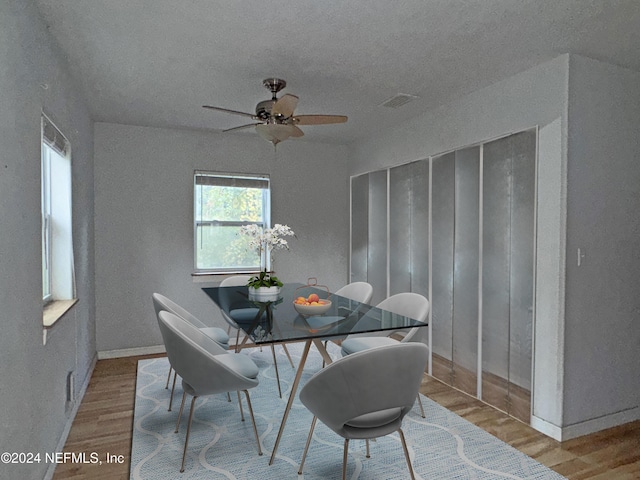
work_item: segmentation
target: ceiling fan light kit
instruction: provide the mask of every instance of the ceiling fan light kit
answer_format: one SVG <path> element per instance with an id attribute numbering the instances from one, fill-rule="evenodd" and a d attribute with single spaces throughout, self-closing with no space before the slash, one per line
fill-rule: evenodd
<path id="1" fill-rule="evenodd" d="M 254 114 L 213 106 L 206 105 L 202 107 L 251 118 L 255 122 L 224 130 L 222 132 L 227 132 L 254 127 L 257 133 L 263 138 L 275 145 L 291 137 L 302 137 L 305 133 L 296 125 L 321 125 L 343 123 L 347 121 L 347 117 L 339 115 L 307 115 L 293 116 L 299 98 L 295 95 L 286 94 L 278 99 L 276 94 L 286 87 L 286 81 L 278 78 L 268 78 L 262 81 L 264 87 L 271 91 L 272 99 L 259 102 L 256 106 Z"/>

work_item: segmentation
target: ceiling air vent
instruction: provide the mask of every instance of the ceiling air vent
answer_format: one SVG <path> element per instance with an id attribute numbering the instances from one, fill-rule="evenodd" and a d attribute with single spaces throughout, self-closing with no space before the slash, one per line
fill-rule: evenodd
<path id="1" fill-rule="evenodd" d="M 419 97 L 415 95 L 400 93 L 382 103 L 381 106 L 392 108 L 397 108 L 408 103 Z"/>

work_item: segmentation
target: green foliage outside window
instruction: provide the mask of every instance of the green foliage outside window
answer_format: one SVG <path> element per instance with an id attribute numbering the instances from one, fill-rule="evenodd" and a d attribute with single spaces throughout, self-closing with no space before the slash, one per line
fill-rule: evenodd
<path id="1" fill-rule="evenodd" d="M 218 269 L 235 269 L 260 268 L 260 259 L 258 253 L 249 246 L 250 239 L 238 233 L 242 224 L 253 223 L 264 225 L 264 218 L 265 190 L 260 188 L 252 188 L 209 185 L 196 185 L 195 211 L 196 219 L 196 266 L 197 270 Z M 214 221 L 219 222 L 215 224 L 206 223 Z"/>

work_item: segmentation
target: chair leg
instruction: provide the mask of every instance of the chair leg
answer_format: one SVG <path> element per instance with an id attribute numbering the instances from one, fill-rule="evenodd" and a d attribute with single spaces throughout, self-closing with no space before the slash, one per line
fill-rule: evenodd
<path id="1" fill-rule="evenodd" d="M 239 348 L 239 339 L 240 331 L 238 328 L 236 336 L 235 349 L 235 353 L 238 353 L 240 349 Z"/>
<path id="2" fill-rule="evenodd" d="M 345 439 L 344 444 L 343 461 L 342 476 L 342 480 L 346 480 L 346 470 L 348 454 L 348 449 L 349 439 Z"/>
<path id="3" fill-rule="evenodd" d="M 253 424 L 254 431 L 256 438 L 258 448 L 258 452 L 260 456 L 264 454 L 263 453 L 261 449 L 260 441 L 258 433 L 254 415 L 248 391 L 244 390 L 248 406 L 252 420 Z"/>
<path id="4" fill-rule="evenodd" d="M 400 436 L 405 456 L 408 467 L 410 474 L 412 480 L 415 480 L 414 472 L 412 466 L 407 446 L 405 437 L 403 432 L 402 429 L 398 429 Z"/>
<path id="5" fill-rule="evenodd" d="M 278 389 L 280 398 L 282 398 L 282 395 L 280 383 L 279 374 L 276 356 L 274 344 L 271 344 L 272 357 L 273 357 L 274 364 L 276 375 L 278 385 Z"/>
<path id="6" fill-rule="evenodd" d="M 366 444 L 366 458 L 370 458 L 370 450 L 369 439 L 367 439 L 365 440 Z"/>
<path id="7" fill-rule="evenodd" d="M 174 370 L 174 376 L 173 381 L 170 398 L 169 406 L 168 411 L 171 411 L 172 407 L 173 398 L 174 394 L 176 381 L 177 375 L 177 374 Z"/>
<path id="8" fill-rule="evenodd" d="M 194 403 L 198 396 L 193 396 L 191 403 L 187 429 L 183 454 L 180 472 L 183 473 L 184 471 L 184 467 L 190 432 L 194 410 Z"/>
<path id="9" fill-rule="evenodd" d="M 245 421 L 242 404 L 241 400 L 240 391 L 237 391 L 238 400 L 239 404 L 239 407 L 241 415 L 241 421 Z"/>
<path id="10" fill-rule="evenodd" d="M 417 398 L 421 413 L 421 417 L 424 418 L 426 418 L 422 402 L 421 403 L 420 393 L 419 395 L 418 393 Z"/>
<path id="11" fill-rule="evenodd" d="M 302 472 L 304 464 L 308 451 L 314 430 L 316 424 L 317 418 L 318 417 L 314 416 L 311 425 L 308 437 L 303 454 L 299 468 L 298 473 L 300 475 L 302 475 Z"/>
<path id="12" fill-rule="evenodd" d="M 325 340 L 324 344 L 325 350 L 326 352 L 326 348 L 328 344 L 328 340 Z M 322 368 L 324 368 L 326 363 L 324 359 L 323 357 Z"/>
<path id="13" fill-rule="evenodd" d="M 226 401 L 231 402 L 231 399 L 230 394 L 231 393 L 227 392 L 227 398 L 228 400 Z"/>
<path id="14" fill-rule="evenodd" d="M 295 367 L 291 357 L 288 350 L 286 346 L 287 345 L 283 343 L 282 346 L 285 353 L 288 358 L 291 365 L 291 367 L 295 369 Z"/>
<path id="15" fill-rule="evenodd" d="M 178 416 L 176 426 L 174 433 L 178 433 L 179 427 L 184 406 L 186 397 L 186 392 L 183 392 L 183 394 Z"/>
<path id="16" fill-rule="evenodd" d="M 170 365 L 169 372 L 167 378 L 165 389 L 168 389 L 169 382 L 171 377 L 172 369 L 172 368 Z"/>

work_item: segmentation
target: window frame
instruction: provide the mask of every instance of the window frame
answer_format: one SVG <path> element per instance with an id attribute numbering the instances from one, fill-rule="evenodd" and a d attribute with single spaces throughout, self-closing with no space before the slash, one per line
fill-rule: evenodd
<path id="1" fill-rule="evenodd" d="M 43 322 L 45 327 L 52 326 L 59 317 L 54 318 L 46 313 L 57 308 L 56 304 L 62 303 L 66 305 L 76 301 L 75 268 L 73 246 L 73 200 L 72 157 L 71 144 L 66 137 L 44 112 L 41 112 L 41 214 L 42 280 Z"/>
<path id="2" fill-rule="evenodd" d="M 260 271 L 260 264 L 247 267 L 230 267 L 198 268 L 198 228 L 204 226 L 220 226 L 239 227 L 249 225 L 257 225 L 265 229 L 270 227 L 271 221 L 271 183 L 269 174 L 257 174 L 237 173 L 219 172 L 196 170 L 193 177 L 193 267 L 194 275 L 206 275 L 227 274 L 256 273 Z M 199 177 L 210 177 L 223 181 L 243 183 L 244 182 L 266 183 L 266 188 L 262 188 L 262 213 L 263 221 L 224 220 L 214 219 L 204 220 L 198 217 L 198 187 L 203 185 L 197 181 Z M 267 268 L 270 269 L 269 260 L 267 259 Z M 199 213 L 202 214 L 202 208 Z"/>
<path id="3" fill-rule="evenodd" d="M 42 277 L 43 287 L 42 291 L 43 297 L 43 304 L 47 304 L 53 301 L 52 286 L 53 288 L 52 261 L 52 228 L 51 195 L 51 148 L 43 139 L 41 146 L 41 204 L 42 226 Z"/>

